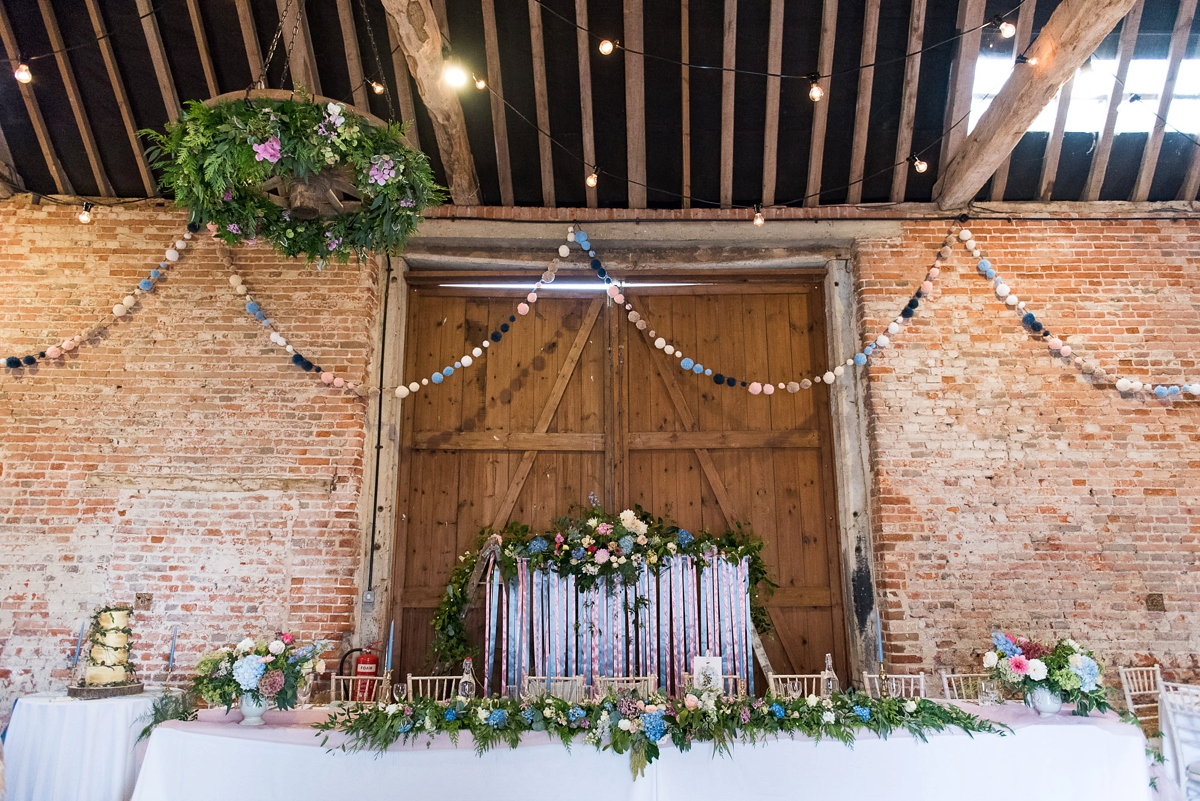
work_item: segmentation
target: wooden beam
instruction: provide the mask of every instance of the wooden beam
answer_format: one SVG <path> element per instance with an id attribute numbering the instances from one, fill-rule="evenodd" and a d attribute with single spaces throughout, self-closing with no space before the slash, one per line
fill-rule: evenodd
<path id="1" fill-rule="evenodd" d="M 5 199 L 12 196 L 15 190 L 24 190 L 26 185 L 14 166 L 14 161 L 2 128 L 0 128 L 0 199 Z"/>
<path id="2" fill-rule="evenodd" d="M 1115 126 L 1121 106 L 1125 99 L 1124 86 L 1136 44 L 1140 21 L 1144 6 L 1144 0 L 1138 0 L 1124 20 L 1117 50 L 1117 70 L 1108 102 L 1106 120 L 1095 146 L 1086 182 L 1080 199 L 1086 201 L 1097 201 L 1102 190 L 1115 134 Z"/>
<path id="3" fill-rule="evenodd" d="M 628 208 L 645 208 L 647 203 L 646 178 L 645 113 L 645 93 L 643 56 L 631 53 L 626 50 L 625 55 L 625 71 Z M 623 0 L 625 47 L 640 52 L 644 49 L 642 0 Z"/>
<path id="4" fill-rule="evenodd" d="M 461 451 L 501 451 L 520 450 L 570 452 L 601 452 L 603 448 L 603 433 L 540 433 L 473 431 L 462 432 L 429 430 L 414 432 L 412 441 L 414 450 Z"/>
<path id="5" fill-rule="evenodd" d="M 487 79 L 491 87 L 490 95 L 492 123 L 497 163 L 498 179 L 502 206 L 514 206 L 512 183 L 512 175 L 505 106 L 503 102 L 503 89 L 499 51 L 499 39 L 493 0 L 481 0 L 483 13 L 485 48 L 488 74 Z"/>
<path id="6" fill-rule="evenodd" d="M 880 0 L 867 0 L 865 11 L 863 37 L 860 53 L 860 66 L 850 164 L 849 186 L 847 190 L 846 204 L 858 204 L 861 200 L 868 137 L 874 73 L 874 67 L 869 65 L 874 63 L 876 57 Z"/>
<path id="7" fill-rule="evenodd" d="M 387 21 L 388 36 L 393 68 L 396 93 L 401 115 L 401 121 L 409 125 L 406 137 L 414 148 L 420 149 L 420 145 L 415 114 L 415 107 L 409 82 L 410 71 L 396 32 L 396 21 L 388 14 Z"/>
<path id="8" fill-rule="evenodd" d="M 249 0 L 236 0 L 236 7 L 244 45 L 251 74 L 252 82 L 258 81 L 263 71 L 262 53 L 257 36 L 255 22 Z"/>
<path id="9" fill-rule="evenodd" d="M 966 136 L 968 121 L 963 118 L 969 113 L 972 102 L 975 67 L 981 45 L 981 30 L 977 30 L 982 23 L 985 9 L 985 0 L 960 0 L 957 23 L 957 31 L 968 31 L 957 40 L 955 57 L 952 64 L 950 80 L 951 93 L 946 106 L 943 127 L 944 135 L 941 142 L 939 165 L 948 164 Z"/>
<path id="10" fill-rule="evenodd" d="M 49 0 L 37 0 L 52 49 L 55 53 L 56 60 L 72 112 L 100 195 L 110 197 L 114 195 L 113 189 L 106 174 L 92 129 L 84 107 L 79 89 L 54 12 Z"/>
<path id="11" fill-rule="evenodd" d="M 691 174 L 691 136 L 690 113 L 690 67 L 686 66 L 690 61 L 690 31 L 689 0 L 680 0 L 681 6 L 681 60 L 685 66 L 681 66 L 682 132 L 681 154 L 682 158 L 682 208 L 690 208 L 692 187 Z"/>
<path id="12" fill-rule="evenodd" d="M 1192 147 L 1191 152 L 1191 158 L 1182 184 L 1176 199 L 1195 201 L 1200 190 L 1200 147 Z"/>
<path id="13" fill-rule="evenodd" d="M 735 93 L 736 63 L 737 17 L 737 0 L 725 0 L 723 22 L 722 74 L 719 185 L 720 204 L 722 208 L 730 208 L 732 204 Z"/>
<path id="14" fill-rule="evenodd" d="M 1157 118 L 1144 147 L 1137 178 L 1129 200 L 1136 202 L 1147 201 L 1158 162 L 1166 124 L 1182 60 L 1187 49 L 1189 36 L 1197 5 L 1197 0 L 1180 0 L 1174 29 L 1170 42 L 1168 54 L 1168 68 L 1157 111 Z"/>
<path id="15" fill-rule="evenodd" d="M 935 196 L 941 209 L 959 208 L 969 203 L 1049 101 L 1092 53 L 1103 39 L 1132 7 L 1136 0 L 1062 0 L 1027 54 L 1037 64 L 1025 64 L 1015 71 L 941 174 L 935 189 Z"/>
<path id="16" fill-rule="evenodd" d="M 86 0 L 89 15 L 110 82 L 147 196 L 157 195 L 157 184 L 144 153 L 142 145 L 137 133 L 138 129 L 117 64 L 113 47 L 105 26 L 97 0 Z"/>
<path id="17" fill-rule="evenodd" d="M 764 207 L 774 205 L 777 177 L 778 155 L 778 132 L 780 105 L 781 79 L 778 75 L 782 69 L 782 53 L 785 0 L 771 0 L 768 42 L 768 54 L 767 71 L 772 74 L 766 80 L 766 105 L 763 152 L 763 170 L 761 202 Z M 878 0 L 868 0 L 877 5 Z"/>
<path id="18" fill-rule="evenodd" d="M 1025 0 L 1018 9 L 1013 53 L 1014 61 L 1017 54 L 1023 53 L 1028 47 L 1032 40 L 1032 31 L 1034 16 L 1036 9 L 1036 0 Z M 1006 190 L 1007 181 L 1010 168 L 1011 154 L 1005 156 L 992 179 L 991 200 L 996 201 L 1003 201 Z"/>
<path id="19" fill-rule="evenodd" d="M 820 204 L 821 179 L 823 168 L 823 158 L 829 105 L 830 77 L 821 77 L 818 82 L 825 95 L 823 100 L 814 103 L 807 181 L 804 206 L 815 207 Z M 818 58 L 818 71 L 823 76 L 828 76 L 832 73 L 838 4 L 837 0 L 824 0 L 823 5 L 820 42 Z"/>
<path id="20" fill-rule="evenodd" d="M 900 114 L 898 126 L 890 199 L 892 203 L 904 202 L 909 166 L 906 160 L 912 152 L 912 142 L 915 119 L 917 95 L 924 27 L 926 0 L 912 0 L 907 45 Z"/>
<path id="21" fill-rule="evenodd" d="M 180 104 L 156 18 L 156 13 L 152 0 L 137 0 L 136 4 L 151 59 L 155 72 L 168 121 L 173 121 L 179 118 L 181 110 Z"/>
<path id="22" fill-rule="evenodd" d="M 370 112 L 369 98 L 364 73 L 351 0 L 337 0 L 337 9 L 348 68 L 348 73 L 352 88 L 352 94 L 354 105 L 363 111 Z"/>
<path id="23" fill-rule="evenodd" d="M 442 81 L 443 61 L 443 39 L 429 0 L 382 0 L 385 8 L 396 24 L 396 32 L 419 93 L 428 111 L 432 123 L 453 203 L 457 205 L 472 205 L 479 203 L 479 186 L 461 104 L 455 91 Z"/>
<path id="24" fill-rule="evenodd" d="M 586 185 L 586 179 L 596 168 L 595 138 L 590 63 L 591 55 L 588 32 L 587 0 L 575 0 L 578 65 L 580 88 L 582 140 L 584 155 L 583 176 L 585 180 L 585 194 L 587 207 L 594 209 L 597 205 L 597 188 Z"/>
<path id="25" fill-rule="evenodd" d="M 216 76 L 209 49 L 198 0 L 186 0 L 193 29 L 193 33 L 210 97 L 214 97 L 220 94 Z"/>
<path id="26" fill-rule="evenodd" d="M 74 190 L 57 155 L 31 84 L 17 82 L 18 86 L 48 168 L 59 194 L 74 194 Z M 19 65 L 18 55 L 20 51 L 3 2 L 0 0 L 0 36 L 8 56 L 11 71 L 15 71 Z"/>
<path id="27" fill-rule="evenodd" d="M 528 0 L 528 5 L 536 115 L 539 130 L 538 134 L 539 156 L 543 206 L 549 208 L 556 206 L 554 181 L 552 144 L 549 133 L 550 125 L 546 73 L 544 37 L 541 13 L 541 6 L 538 0 Z"/>
<path id="28" fill-rule="evenodd" d="M 322 93 L 304 3 L 300 0 L 276 0 L 282 27 L 281 45 L 287 54 L 293 86 L 304 89 L 312 94 L 318 95 Z"/>
<path id="29" fill-rule="evenodd" d="M 1038 199 L 1042 201 L 1050 201 L 1056 179 L 1074 80 L 1073 76 L 1065 83 L 1060 91 L 1053 130 L 1047 142 L 1042 162 L 1038 194 Z"/>

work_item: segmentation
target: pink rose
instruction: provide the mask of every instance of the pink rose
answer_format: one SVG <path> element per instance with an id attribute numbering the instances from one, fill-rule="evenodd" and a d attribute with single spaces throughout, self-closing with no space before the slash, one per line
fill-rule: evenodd
<path id="1" fill-rule="evenodd" d="M 610 557 L 610 554 L 608 550 L 603 548 L 597 550 L 594 554 L 594 559 L 597 564 L 602 564 L 608 561 Z"/>
<path id="2" fill-rule="evenodd" d="M 607 536 L 611 535 L 613 528 L 612 524 L 608 523 L 602 523 L 598 525 L 596 530 L 599 536 Z"/>
<path id="3" fill-rule="evenodd" d="M 1027 675 L 1030 669 L 1029 660 L 1025 657 L 1021 655 L 1017 655 L 1010 658 L 1009 664 L 1014 673 L 1021 675 Z"/>
<path id="4" fill-rule="evenodd" d="M 699 707 L 699 699 L 693 694 L 688 693 L 685 697 L 684 702 L 687 709 L 693 711 Z"/>
<path id="5" fill-rule="evenodd" d="M 280 638 L 285 644 L 289 645 L 294 642 L 294 638 L 291 634 L 287 633 L 283 633 Z"/>

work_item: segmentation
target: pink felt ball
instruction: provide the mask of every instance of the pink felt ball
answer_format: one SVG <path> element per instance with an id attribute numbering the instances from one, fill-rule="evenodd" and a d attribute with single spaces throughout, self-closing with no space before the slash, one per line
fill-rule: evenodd
<path id="1" fill-rule="evenodd" d="M 335 377 L 333 381 L 333 386 L 337 388 L 342 388 L 345 384 L 344 380 L 339 377 Z"/>
<path id="2" fill-rule="evenodd" d="M 345 387 L 348 390 L 353 390 L 354 386 L 353 382 L 346 382 Z"/>
<path id="3" fill-rule="evenodd" d="M 523 302 L 518 304 L 517 310 L 520 315 L 524 315 L 528 314 L 530 308 L 528 304 Z"/>
<path id="4" fill-rule="evenodd" d="M 328 385 L 333 383 L 335 377 L 332 373 L 328 372 L 323 372 L 320 377 L 323 383 Z"/>
<path id="5" fill-rule="evenodd" d="M 1056 337 L 1051 339 L 1047 343 L 1050 349 L 1055 350 L 1061 350 L 1063 346 L 1063 341 L 1059 338 Z"/>
<path id="6" fill-rule="evenodd" d="M 748 388 L 750 393 L 754 395 L 757 395 L 761 393 L 763 389 L 762 385 L 758 382 L 751 382 Z"/>
<path id="7" fill-rule="evenodd" d="M 940 270 L 935 261 L 935 266 L 931 268 L 928 272 L 930 279 L 936 279 L 940 274 Z"/>
<path id="8" fill-rule="evenodd" d="M 614 301 L 618 304 L 624 303 L 625 299 L 623 295 L 619 293 L 614 297 Z"/>
<path id="9" fill-rule="evenodd" d="M 943 260 L 939 258 L 934 261 L 932 270 L 938 270 L 943 264 Z"/>
<path id="10" fill-rule="evenodd" d="M 51 346 L 47 349 L 46 354 L 48 358 L 53 359 L 59 358 L 62 354 L 62 350 L 57 346 Z"/>
<path id="11" fill-rule="evenodd" d="M 774 393 L 775 389 L 774 385 L 770 384 L 765 384 L 763 387 L 763 393 L 767 395 L 771 395 Z"/>
<path id="12" fill-rule="evenodd" d="M 530 303 L 535 303 L 537 300 L 537 294 L 532 292 L 527 295 L 526 300 Z"/>
<path id="13" fill-rule="evenodd" d="M 927 280 L 923 282 L 921 286 L 921 290 L 923 294 L 928 294 L 932 292 L 933 286 L 932 282 Z"/>
<path id="14" fill-rule="evenodd" d="M 609 285 L 606 291 L 609 296 L 615 298 L 620 291 L 616 285 Z"/>
<path id="15" fill-rule="evenodd" d="M 1060 348 L 1060 352 L 1061 356 L 1065 357 L 1070 356 L 1072 352 L 1072 347 L 1065 345 Z"/>
<path id="16" fill-rule="evenodd" d="M 62 351 L 70 351 L 74 349 L 76 343 L 71 339 L 66 339 L 61 345 Z"/>

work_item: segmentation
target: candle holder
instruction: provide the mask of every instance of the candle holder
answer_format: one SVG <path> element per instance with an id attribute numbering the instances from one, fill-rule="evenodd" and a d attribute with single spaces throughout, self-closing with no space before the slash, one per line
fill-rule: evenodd
<path id="1" fill-rule="evenodd" d="M 885 699 L 890 698 L 889 678 L 883 663 L 880 663 L 878 678 L 879 684 L 879 695 L 881 699 Z"/>

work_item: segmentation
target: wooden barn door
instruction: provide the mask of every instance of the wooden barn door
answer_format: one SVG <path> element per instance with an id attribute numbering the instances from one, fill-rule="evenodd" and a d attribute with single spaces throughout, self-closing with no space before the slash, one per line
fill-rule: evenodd
<path id="1" fill-rule="evenodd" d="M 520 520 L 539 530 L 592 495 L 616 511 L 636 503 L 687 528 L 721 531 L 736 520 L 748 524 L 766 543 L 764 556 L 779 587 L 767 604 L 776 633 L 763 640 L 776 673 L 820 671 L 825 653 L 833 653 L 840 676 L 849 679 L 838 548 L 828 398 L 824 388 L 756 397 L 686 371 L 625 320 L 625 311 L 593 293 L 543 293 L 532 313 L 519 319 L 483 359 L 437 386 L 425 387 L 404 404 L 393 605 L 398 626 L 400 674 L 427 670 L 432 616 L 458 555 L 473 547 L 480 528 Z M 771 283 L 729 279 L 696 286 L 648 287 L 637 291 L 637 308 L 690 357 L 748 377 L 802 377 L 825 363 L 824 300 L 819 280 L 801 274 Z M 461 357 L 509 319 L 521 291 L 420 286 L 410 291 L 405 376 L 417 380 Z M 479 636 L 479 615 L 468 621 Z"/>

